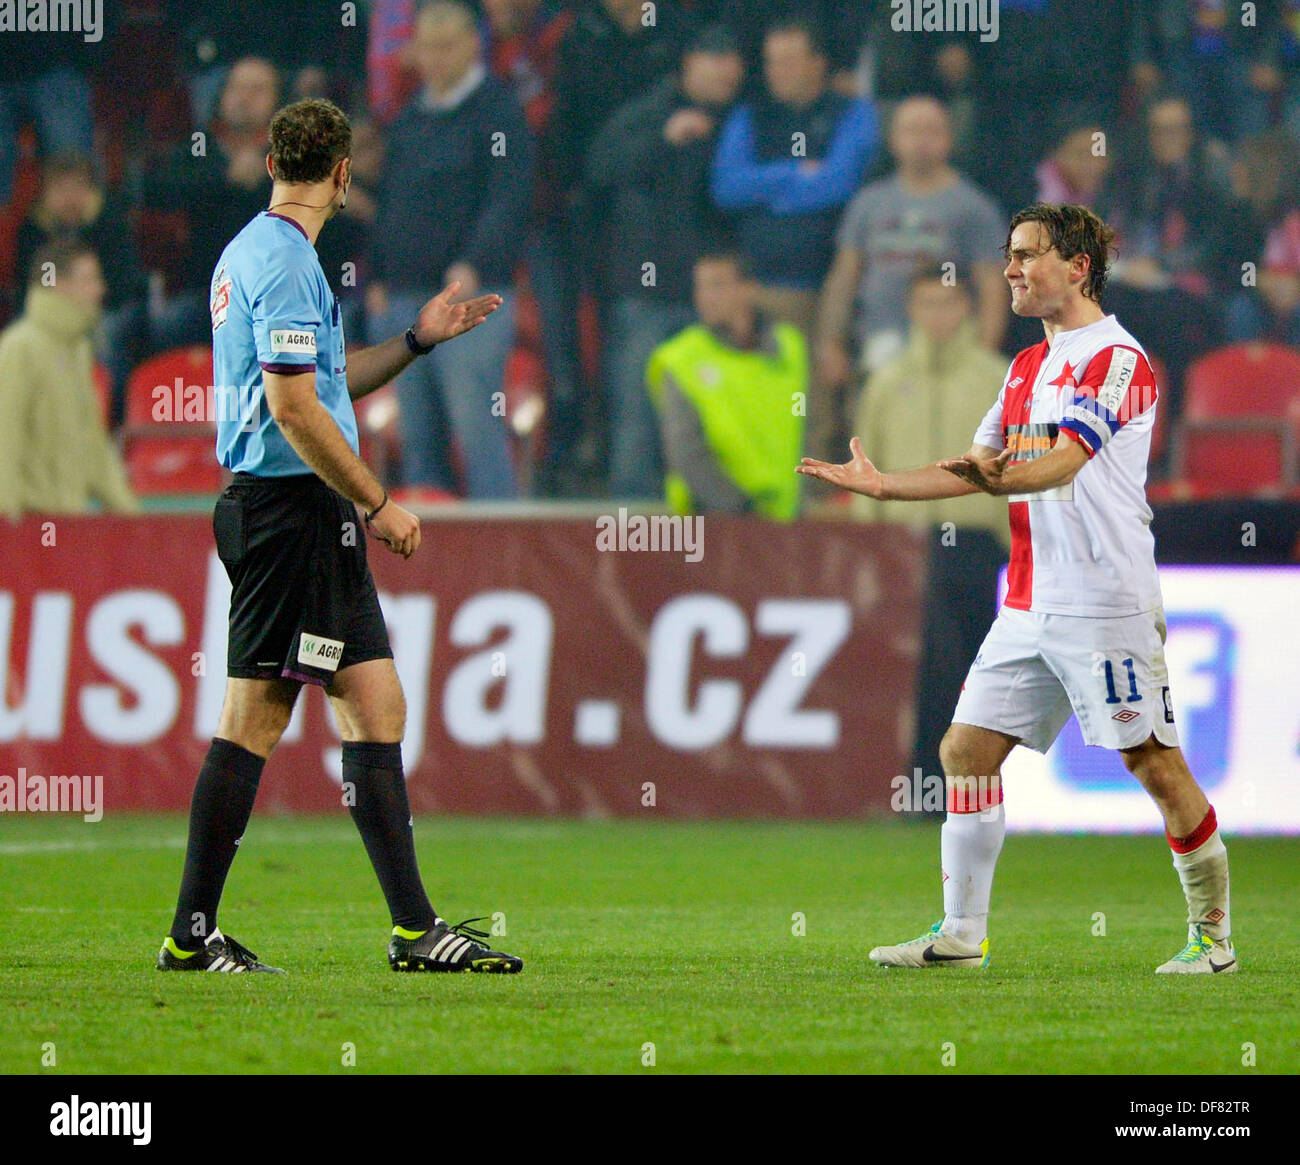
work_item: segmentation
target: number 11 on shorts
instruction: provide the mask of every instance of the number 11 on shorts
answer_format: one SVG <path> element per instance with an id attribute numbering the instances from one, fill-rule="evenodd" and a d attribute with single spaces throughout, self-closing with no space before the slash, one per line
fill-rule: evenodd
<path id="1" fill-rule="evenodd" d="M 1127 672 L 1129 684 L 1129 692 L 1126 698 L 1128 702 L 1139 701 L 1143 697 L 1138 693 L 1132 657 L 1128 657 L 1121 661 Z M 1108 658 L 1104 663 L 1105 675 L 1108 694 L 1106 703 L 1118 703 L 1122 701 L 1116 693 L 1112 663 Z"/>

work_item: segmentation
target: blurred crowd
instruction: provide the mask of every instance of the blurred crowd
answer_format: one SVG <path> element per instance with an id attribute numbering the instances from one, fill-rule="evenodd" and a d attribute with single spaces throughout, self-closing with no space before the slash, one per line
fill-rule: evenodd
<path id="1" fill-rule="evenodd" d="M 1256 338 L 1300 345 L 1300 0 L 1143 0 L 1000 0 L 999 34 L 896 32 L 885 0 L 374 0 L 348 5 L 228 0 L 218 6 L 135 0 L 106 8 L 109 26 L 96 44 L 74 35 L 0 33 L 6 60 L 0 80 L 0 312 L 26 331 L 0 339 L 0 405 L 13 412 L 14 387 L 44 319 L 94 349 L 109 381 L 110 425 L 122 423 L 130 371 L 151 355 L 209 339 L 209 278 L 223 245 L 267 203 L 266 134 L 274 110 L 297 97 L 329 96 L 352 117 L 355 138 L 349 206 L 322 233 L 318 250 L 355 344 L 401 332 L 446 281 L 503 295 L 503 307 L 485 327 L 415 363 L 394 384 L 401 452 L 386 467 L 393 484 L 480 499 L 581 496 L 667 499 L 677 509 L 759 513 L 786 520 L 820 499 L 799 496 L 791 468 L 798 452 L 844 461 L 851 431 L 889 468 L 961 452 L 1000 384 L 1006 355 L 1042 337 L 1040 324 L 1011 317 L 1001 254 L 1010 213 L 1033 200 L 1089 204 L 1117 230 L 1117 253 L 1105 302 L 1162 365 L 1162 401 L 1175 419 L 1187 367 L 1217 345 Z M 86 275 L 75 312 L 40 280 L 53 248 L 72 244 Z M 545 406 L 523 416 L 499 405 L 519 376 L 534 378 Z M 116 469 L 109 488 L 85 487 L 113 505 L 123 494 Z"/>

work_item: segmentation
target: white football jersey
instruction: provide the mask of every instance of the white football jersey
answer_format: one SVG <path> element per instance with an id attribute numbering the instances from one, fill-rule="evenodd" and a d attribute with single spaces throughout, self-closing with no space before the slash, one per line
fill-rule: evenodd
<path id="1" fill-rule="evenodd" d="M 1051 490 L 1008 497 L 1012 540 L 1006 606 L 1035 612 L 1102 617 L 1138 614 L 1161 606 L 1145 483 L 1158 391 L 1145 351 L 1111 314 L 1100 320 L 1021 351 L 1013 361 L 999 396 L 974 436 L 974 443 L 998 449 L 1013 448 L 1013 464 L 1046 455 L 1062 432 L 1082 446 L 1090 459 L 1071 482 Z"/>

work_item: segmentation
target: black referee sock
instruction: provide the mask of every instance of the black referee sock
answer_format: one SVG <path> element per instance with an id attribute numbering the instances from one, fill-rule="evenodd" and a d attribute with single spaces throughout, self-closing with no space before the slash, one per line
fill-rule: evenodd
<path id="1" fill-rule="evenodd" d="M 230 741 L 214 737 L 201 767 L 192 798 L 185 864 L 179 897 L 170 935 L 177 947 L 190 950 L 201 948 L 207 936 L 216 929 L 216 916 L 226 877 L 250 817 L 265 759 Z"/>
<path id="2" fill-rule="evenodd" d="M 351 812 L 381 886 L 395 926 L 411 930 L 429 930 L 439 920 L 427 896 L 419 874 L 414 847 L 410 808 L 403 774 L 400 743 L 344 741 L 342 745 L 342 774 Z"/>

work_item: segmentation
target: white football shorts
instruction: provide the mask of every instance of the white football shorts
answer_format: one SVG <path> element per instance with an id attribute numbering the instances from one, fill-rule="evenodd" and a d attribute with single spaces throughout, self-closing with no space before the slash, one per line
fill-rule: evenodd
<path id="1" fill-rule="evenodd" d="M 1161 608 L 1136 615 L 1106 618 L 1036 613 L 1003 606 L 970 668 L 954 712 L 953 722 L 986 728 L 1018 738 L 1028 747 L 1045 754 L 1073 712 L 1077 718 L 1085 743 L 1114 750 L 1139 746 L 1153 734 L 1163 745 L 1178 746 L 1163 648 L 1167 630 Z"/>

